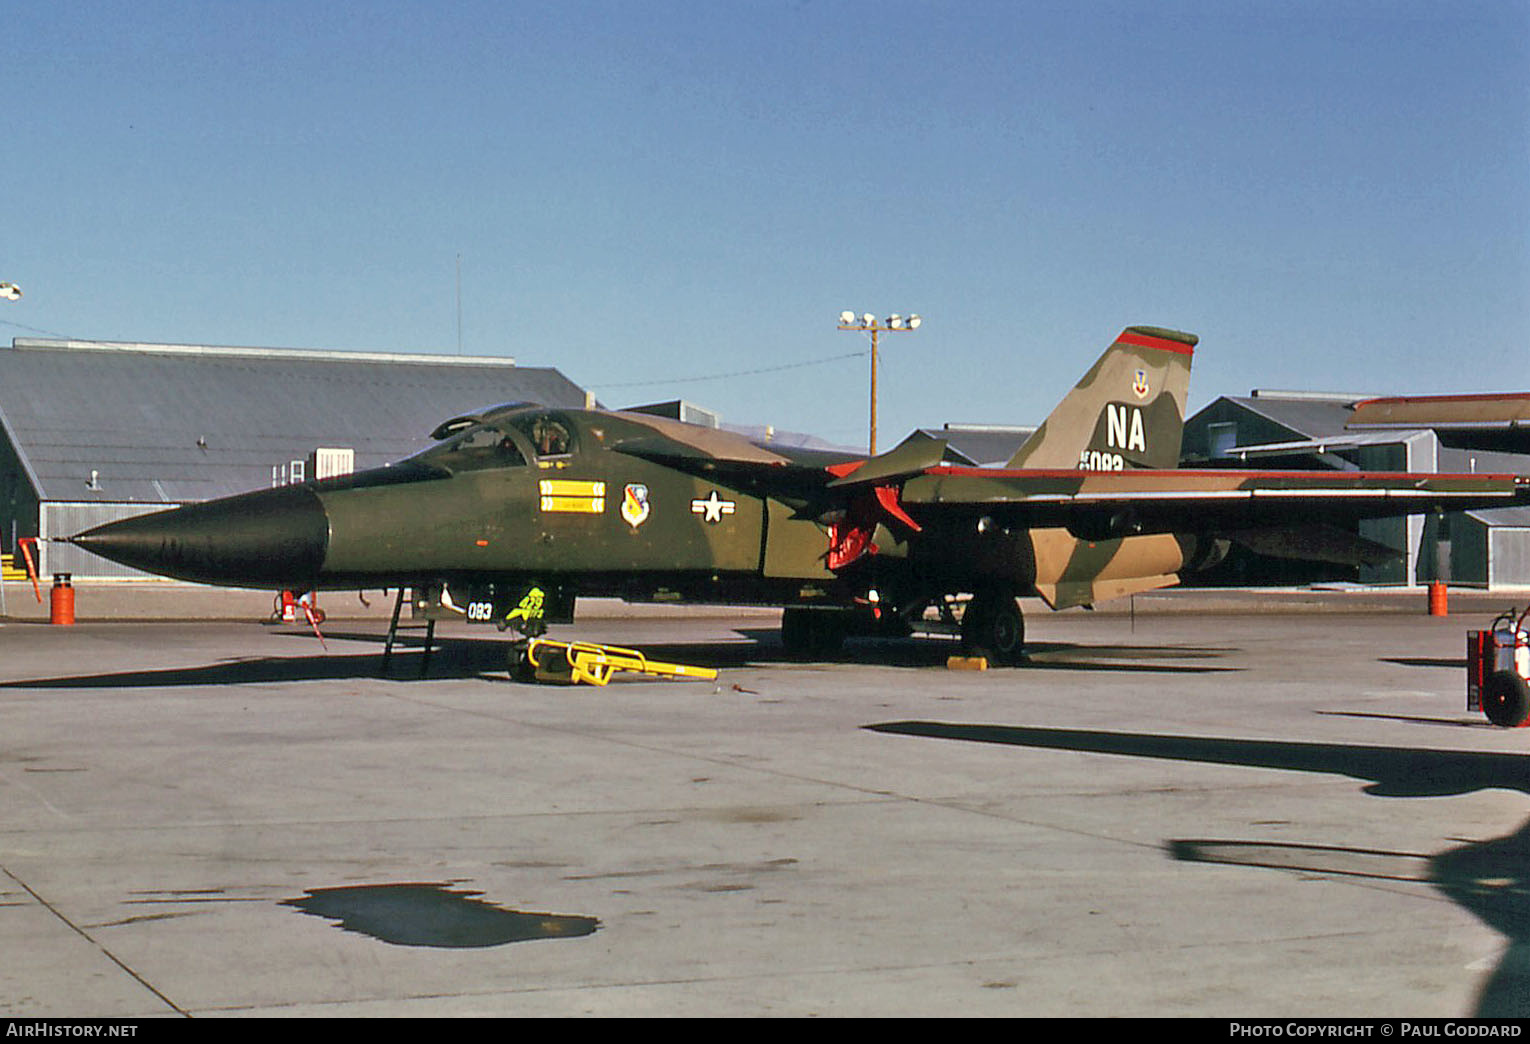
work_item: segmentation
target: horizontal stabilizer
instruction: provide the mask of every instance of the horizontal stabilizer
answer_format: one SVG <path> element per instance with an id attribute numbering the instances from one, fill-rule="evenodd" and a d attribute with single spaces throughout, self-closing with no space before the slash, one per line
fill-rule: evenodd
<path id="1" fill-rule="evenodd" d="M 855 465 L 832 469 L 837 473 L 845 472 L 827 485 L 831 488 L 870 484 L 883 484 L 893 480 L 919 474 L 942 463 L 948 440 L 916 431 L 888 452 Z"/>

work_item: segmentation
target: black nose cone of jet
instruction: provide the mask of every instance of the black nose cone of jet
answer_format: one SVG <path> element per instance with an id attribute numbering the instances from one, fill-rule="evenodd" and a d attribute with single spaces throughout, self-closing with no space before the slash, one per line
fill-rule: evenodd
<path id="1" fill-rule="evenodd" d="M 328 543 L 328 520 L 318 496 L 307 486 L 289 486 L 210 501 L 105 524 L 73 537 L 71 542 L 103 557 L 140 570 L 181 579 L 228 586 L 307 589 L 317 585 Z"/>

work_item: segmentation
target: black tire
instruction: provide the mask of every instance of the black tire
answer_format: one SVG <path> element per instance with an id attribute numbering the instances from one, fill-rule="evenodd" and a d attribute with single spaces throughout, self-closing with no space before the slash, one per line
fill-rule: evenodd
<path id="1" fill-rule="evenodd" d="M 507 656 L 510 679 L 515 682 L 530 683 L 535 682 L 535 668 L 531 662 L 528 653 L 528 644 L 525 640 L 510 643 Z"/>
<path id="2" fill-rule="evenodd" d="M 1491 723 L 1501 727 L 1521 727 L 1530 717 L 1530 684 L 1512 670 L 1499 670 L 1490 675 L 1483 685 L 1481 693 L 1482 709 Z"/>
<path id="3" fill-rule="evenodd" d="M 783 646 L 790 655 L 807 658 L 832 656 L 841 649 L 846 632 L 846 626 L 843 611 L 788 607 L 783 610 L 781 632 Z"/>
<path id="4" fill-rule="evenodd" d="M 809 634 L 812 623 L 806 618 L 810 615 L 807 611 L 791 608 L 785 608 L 782 613 L 780 634 L 783 647 L 789 655 L 802 655 L 806 653 L 810 639 Z"/>
<path id="5" fill-rule="evenodd" d="M 970 656 L 982 656 L 999 665 L 1013 665 L 1023 661 L 1025 630 L 1023 616 L 1014 595 L 1007 591 L 989 591 L 975 594 L 964 611 L 961 623 L 961 641 L 964 653 Z"/>

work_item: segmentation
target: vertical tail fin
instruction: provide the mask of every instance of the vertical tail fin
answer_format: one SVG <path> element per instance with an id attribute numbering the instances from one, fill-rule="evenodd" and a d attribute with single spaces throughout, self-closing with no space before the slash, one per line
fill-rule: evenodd
<path id="1" fill-rule="evenodd" d="M 1008 468 L 1109 470 L 1170 469 L 1178 466 L 1192 354 L 1198 338 L 1194 335 L 1152 327 L 1128 327 L 1009 461 Z"/>

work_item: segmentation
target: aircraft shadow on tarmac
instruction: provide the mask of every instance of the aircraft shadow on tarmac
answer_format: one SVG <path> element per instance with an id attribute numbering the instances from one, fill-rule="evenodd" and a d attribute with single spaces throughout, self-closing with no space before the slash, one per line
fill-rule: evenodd
<path id="1" fill-rule="evenodd" d="M 1404 666 L 1446 668 L 1458 671 L 1465 670 L 1467 665 L 1465 657 L 1449 658 L 1397 657 L 1380 658 L 1378 662 L 1390 663 Z"/>
<path id="2" fill-rule="evenodd" d="M 1449 717 L 1354 711 L 1334 711 L 1316 710 L 1314 715 L 1388 721 L 1446 728 L 1490 731 L 1498 728 L 1483 717 Z"/>
<path id="3" fill-rule="evenodd" d="M 1203 673 L 1244 670 L 1240 667 L 1182 662 L 1169 663 L 1132 661 L 1186 661 L 1218 659 L 1238 650 L 1218 647 L 1151 645 L 1084 645 L 1073 642 L 1026 642 L 1026 661 L 1018 667 L 1023 670 L 1100 671 L 1155 673 Z M 952 639 L 857 638 L 849 640 L 838 654 L 820 662 L 861 663 L 878 666 L 924 668 L 945 667 L 949 657 L 960 654 L 959 644 Z M 747 663 L 790 663 L 802 660 L 780 645 L 778 629 L 741 629 L 737 633 L 753 642 L 753 646 L 732 646 L 749 650 Z M 695 650 L 696 646 L 668 646 L 666 650 Z"/>
<path id="4" fill-rule="evenodd" d="M 0 689 L 136 688 L 250 684 L 383 678 L 392 680 L 494 678 L 505 679 L 510 642 L 502 637 L 467 638 L 437 635 L 428 662 L 422 654 L 423 637 L 412 632 L 399 635 L 387 671 L 382 652 L 348 653 L 321 646 L 310 630 L 294 629 L 268 633 L 314 644 L 312 655 L 240 657 L 198 666 L 0 681 Z M 1069 643 L 1030 643 L 1028 661 L 1016 670 L 1099 671 L 1134 673 L 1200 673 L 1243 670 L 1239 667 L 1196 663 L 1143 663 L 1142 659 L 1184 661 L 1218 658 L 1234 650 L 1205 647 L 1153 646 L 1088 646 Z M 737 630 L 741 640 L 639 643 L 644 654 L 657 661 L 695 664 L 721 669 L 806 662 L 780 645 L 778 630 Z M 852 639 L 837 656 L 813 661 L 901 668 L 942 668 L 958 648 L 952 640 Z M 385 639 L 381 632 L 325 632 L 325 642 L 382 646 Z M 595 634 L 583 634 L 584 640 L 599 640 Z"/>
<path id="5" fill-rule="evenodd" d="M 871 731 L 920 737 L 1339 775 L 1365 781 L 1364 792 L 1376 796 L 1405 797 L 1452 796 L 1494 787 L 1530 794 L 1530 755 L 1141 734 L 902 720 L 865 726 Z M 1165 843 L 1173 859 L 1426 882 L 1507 938 L 1509 945 L 1479 996 L 1475 1013 L 1478 1017 L 1524 1017 L 1530 1014 L 1530 824 L 1529 820 L 1516 832 L 1501 838 L 1466 843 L 1431 855 L 1247 840 L 1175 839 Z"/>
<path id="6" fill-rule="evenodd" d="M 378 678 L 413 680 L 420 676 L 421 654 L 416 640 L 412 652 L 401 638 L 388 672 L 383 671 L 383 653 L 344 654 L 331 651 L 301 656 L 243 657 L 197 666 L 17 680 L 0 682 L 0 689 L 138 688 L 229 685 Z M 451 640 L 438 641 L 430 658 L 428 678 L 461 679 L 506 672 L 506 649 L 504 643 Z M 366 636 L 366 642 L 382 645 L 382 636 Z M 345 640 L 346 636 L 326 634 L 327 641 Z M 310 633 L 307 639 L 319 647 Z"/>

